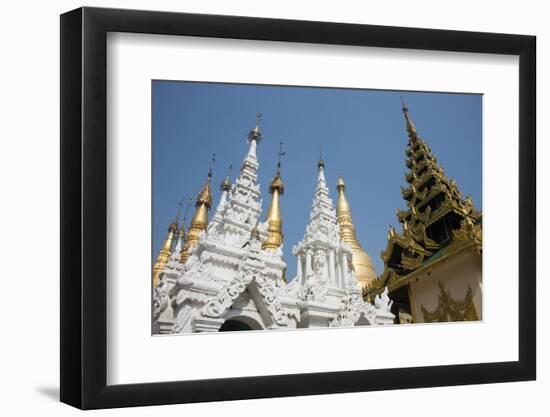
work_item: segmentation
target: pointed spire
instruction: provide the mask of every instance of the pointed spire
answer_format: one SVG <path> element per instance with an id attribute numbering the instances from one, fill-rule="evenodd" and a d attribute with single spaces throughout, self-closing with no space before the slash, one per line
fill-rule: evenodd
<path id="1" fill-rule="evenodd" d="M 208 211 L 211 207 L 213 198 L 212 199 L 211 184 L 213 167 L 216 155 L 213 154 L 211 167 L 209 169 L 207 180 L 197 197 L 195 205 L 196 206 L 196 210 L 192 219 L 190 228 L 187 234 L 185 244 L 181 252 L 180 262 L 185 263 L 189 256 L 189 250 L 198 242 L 200 235 L 208 227 Z"/>
<path id="2" fill-rule="evenodd" d="M 210 208 L 212 203 L 211 181 L 212 177 L 213 167 L 216 158 L 216 154 L 213 154 L 212 159 L 212 163 L 208 171 L 207 180 L 197 198 L 196 207 L 198 207 L 203 204 Z"/>
<path id="3" fill-rule="evenodd" d="M 221 193 L 219 202 L 217 206 L 216 210 L 212 219 L 208 226 L 209 230 L 217 226 L 221 222 L 222 218 L 223 211 L 226 205 L 228 200 L 227 198 L 229 193 L 231 189 L 231 183 L 230 178 L 232 167 L 232 165 L 229 165 L 228 172 L 223 182 L 221 183 L 220 188 Z"/>
<path id="4" fill-rule="evenodd" d="M 328 194 L 328 188 L 326 182 L 324 171 L 325 167 L 325 163 L 322 157 L 322 150 L 320 145 L 320 150 L 319 159 L 317 165 L 318 170 L 317 191 L 318 193 L 320 189 L 326 190 L 327 196 Z"/>
<path id="5" fill-rule="evenodd" d="M 162 247 L 158 255 L 153 267 L 153 287 L 157 287 L 159 280 L 159 276 L 166 266 L 170 257 L 171 252 L 175 234 L 178 232 L 178 226 L 179 218 L 181 211 L 181 200 L 178 204 L 178 210 L 176 216 L 173 221 L 169 225 L 166 237 Z"/>
<path id="6" fill-rule="evenodd" d="M 338 194 L 339 194 L 337 205 L 337 218 L 342 241 L 351 245 L 352 251 L 352 263 L 358 282 L 364 287 L 369 285 L 372 281 L 376 279 L 376 274 L 370 256 L 364 250 L 357 239 L 354 225 L 352 219 L 350 206 L 346 197 L 345 192 L 346 186 L 343 178 L 340 176 L 337 183 Z"/>
<path id="7" fill-rule="evenodd" d="M 402 105 L 402 109 L 406 122 L 406 128 L 410 138 L 415 137 L 417 134 L 416 128 L 412 120 L 409 115 L 409 111 L 408 108 L 405 103 L 403 98 L 400 93 L 400 96 Z"/>
<path id="8" fill-rule="evenodd" d="M 351 214 L 351 212 L 349 204 L 345 195 L 345 188 L 346 188 L 344 180 L 342 176 L 339 176 L 338 180 L 337 181 L 337 188 L 339 195 L 337 206 L 337 211 L 338 215 L 342 214 Z"/>
<path id="9" fill-rule="evenodd" d="M 257 157 L 256 156 L 256 149 L 258 144 L 261 140 L 262 136 L 260 129 L 260 124 L 262 116 L 262 113 L 256 113 L 256 126 L 250 130 L 249 135 L 248 133 L 249 150 L 241 167 L 241 171 L 244 166 L 247 160 L 249 161 L 256 161 Z"/>
<path id="10" fill-rule="evenodd" d="M 262 246 L 265 249 L 274 250 L 281 246 L 283 241 L 282 224 L 282 220 L 280 206 L 280 197 L 284 192 L 284 185 L 281 178 L 281 158 L 287 153 L 283 151 L 282 143 L 281 141 L 278 156 L 278 160 L 276 174 L 274 178 L 270 184 L 269 191 L 272 195 L 272 199 L 270 205 L 266 219 L 268 226 L 268 236 Z"/>
<path id="11" fill-rule="evenodd" d="M 216 223 L 222 223 L 221 227 L 228 223 L 222 219 L 231 219 L 231 233 L 248 235 L 253 224 L 257 223 L 261 215 L 261 199 L 260 188 L 258 182 L 258 172 L 259 164 L 256 155 L 257 138 L 259 133 L 259 129 L 260 113 L 257 117 L 256 128 L 251 130 L 249 144 L 249 148 L 240 166 L 239 172 L 232 184 L 231 188 L 227 196 L 227 202 L 224 211 L 219 215 L 215 214 L 209 226 L 217 227 Z"/>
<path id="12" fill-rule="evenodd" d="M 321 239 L 327 242 L 333 241 L 340 242 L 340 235 L 337 227 L 333 228 L 329 227 L 327 232 L 326 225 L 329 224 L 337 226 L 337 220 L 333 202 L 330 197 L 330 195 L 324 172 L 325 166 L 326 165 L 318 163 L 318 174 L 316 186 L 307 228 L 310 232 L 323 230 Z"/>

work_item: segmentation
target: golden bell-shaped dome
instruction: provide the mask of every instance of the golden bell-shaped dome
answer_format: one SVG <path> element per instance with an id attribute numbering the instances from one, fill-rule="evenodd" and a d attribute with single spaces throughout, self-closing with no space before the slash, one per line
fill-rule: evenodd
<path id="1" fill-rule="evenodd" d="M 352 251 L 352 265 L 359 284 L 364 287 L 370 285 L 370 283 L 376 279 L 376 273 L 371 258 L 364 250 L 357 239 L 355 228 L 353 223 L 349 204 L 345 194 L 345 183 L 342 177 L 339 177 L 337 184 L 338 193 L 337 212 L 337 219 L 340 231 L 341 239 L 344 242 L 350 244 Z"/>

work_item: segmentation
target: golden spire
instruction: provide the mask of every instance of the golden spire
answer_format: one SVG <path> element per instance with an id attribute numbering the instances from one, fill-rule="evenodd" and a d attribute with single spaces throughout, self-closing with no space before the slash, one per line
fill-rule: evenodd
<path id="1" fill-rule="evenodd" d="M 376 273 L 369 255 L 364 250 L 357 239 L 355 228 L 353 224 L 350 207 L 345 194 L 345 184 L 343 178 L 340 176 L 337 183 L 338 194 L 337 211 L 337 219 L 340 231 L 342 241 L 351 245 L 352 251 L 352 265 L 360 285 L 364 287 L 368 286 L 372 281 L 376 279 Z"/>
<path id="2" fill-rule="evenodd" d="M 268 191 L 272 194 L 272 198 L 266 219 L 268 226 L 268 238 L 263 242 L 262 249 L 274 250 L 281 246 L 283 241 L 282 224 L 282 220 L 280 206 L 280 197 L 284 192 L 284 185 L 282 181 L 280 173 L 281 161 L 281 157 L 286 154 L 282 147 L 283 143 L 281 141 L 278 156 L 278 161 L 276 174 L 271 183 Z"/>
<path id="3" fill-rule="evenodd" d="M 153 287 L 157 287 L 159 280 L 159 276 L 166 266 L 170 257 L 173 242 L 175 234 L 178 233 L 178 228 L 179 216 L 180 216 L 182 204 L 180 200 L 177 214 L 174 220 L 170 224 L 168 228 L 168 232 L 166 238 L 162 247 L 158 255 L 153 267 Z"/>
<path id="4" fill-rule="evenodd" d="M 416 136 L 417 134 L 416 128 L 412 120 L 409 115 L 408 108 L 405 104 L 405 103 L 402 96 L 400 95 L 401 100 L 402 104 L 402 110 L 405 117 L 407 131 L 410 137 Z"/>
<path id="5" fill-rule="evenodd" d="M 208 211 L 212 204 L 211 180 L 212 178 L 212 166 L 211 166 L 208 173 L 207 180 L 197 197 L 195 205 L 196 206 L 196 210 L 192 219 L 190 227 L 187 234 L 184 246 L 181 252 L 180 261 L 185 264 L 189 256 L 189 250 L 198 242 L 200 235 L 208 227 Z M 212 160 L 212 165 L 214 164 L 216 155 L 214 153 Z"/>

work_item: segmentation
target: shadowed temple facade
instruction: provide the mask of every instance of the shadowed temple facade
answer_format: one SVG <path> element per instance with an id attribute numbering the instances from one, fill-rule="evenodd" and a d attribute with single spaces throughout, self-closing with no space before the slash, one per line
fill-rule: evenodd
<path id="1" fill-rule="evenodd" d="M 186 232 L 187 209 L 180 223 L 182 202 L 173 221 L 168 225 L 166 237 L 153 265 L 153 334 L 161 334 L 276 329 L 314 328 L 406 323 L 481 320 L 481 231 L 482 217 L 469 197 L 464 198 L 455 182 L 448 179 L 425 141 L 420 137 L 405 105 L 403 105 L 408 141 L 406 148 L 407 187 L 401 189 L 407 210 L 396 210 L 402 231 L 389 227 L 387 248 L 380 254 L 385 265 L 381 275 L 377 276 L 372 260 L 363 248 L 356 233 L 344 178 L 339 177 L 335 183 L 337 193 L 336 206 L 332 201 L 325 171 L 325 161 L 320 157 L 316 169 L 309 174 L 317 177 L 309 219 L 302 240 L 292 245 L 293 260 L 284 258 L 282 248 L 285 243 L 283 229 L 284 190 L 282 158 L 285 154 L 281 143 L 276 169 L 268 189 L 269 206 L 266 214 L 262 214 L 262 195 L 258 181 L 259 162 L 256 151 L 262 140 L 259 115 L 247 138 L 247 148 L 235 180 L 231 181 L 231 168 L 220 186 L 220 200 L 213 209 L 211 167 L 195 202 L 194 213 Z M 296 262 L 296 276 L 287 277 L 287 262 Z"/>

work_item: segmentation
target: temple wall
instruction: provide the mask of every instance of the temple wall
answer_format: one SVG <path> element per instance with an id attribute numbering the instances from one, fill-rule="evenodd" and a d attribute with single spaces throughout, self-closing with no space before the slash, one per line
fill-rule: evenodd
<path id="1" fill-rule="evenodd" d="M 420 279 L 410 284 L 409 296 L 411 303 L 411 310 L 414 322 L 419 323 L 432 321 L 424 315 L 425 310 L 431 313 L 438 311 L 446 311 L 445 303 L 441 301 L 442 292 L 440 284 L 445 292 L 449 293 L 453 302 L 460 302 L 465 299 L 469 286 L 472 291 L 472 301 L 477 319 L 482 320 L 482 260 L 481 255 L 471 250 L 453 256 L 437 265 L 431 270 L 419 276 Z M 473 312 L 470 308 L 470 318 Z M 460 315 L 466 312 L 460 310 Z M 447 321 L 451 321 L 450 317 Z"/>

